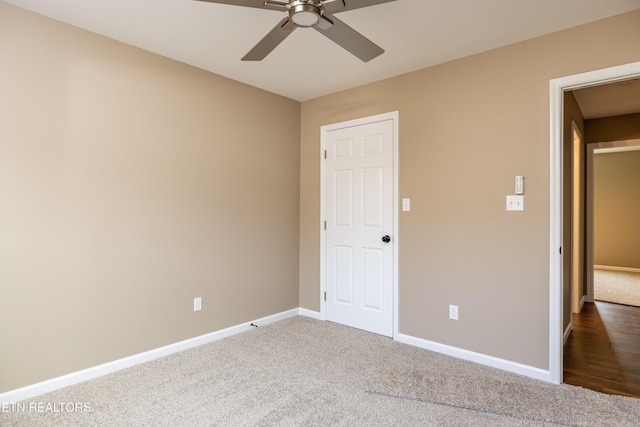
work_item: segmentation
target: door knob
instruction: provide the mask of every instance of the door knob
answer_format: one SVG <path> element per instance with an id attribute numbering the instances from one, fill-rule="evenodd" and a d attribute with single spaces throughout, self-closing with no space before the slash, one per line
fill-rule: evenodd
<path id="1" fill-rule="evenodd" d="M 391 239 L 389 235 L 386 235 L 382 237 L 382 241 L 385 243 L 389 243 Z"/>

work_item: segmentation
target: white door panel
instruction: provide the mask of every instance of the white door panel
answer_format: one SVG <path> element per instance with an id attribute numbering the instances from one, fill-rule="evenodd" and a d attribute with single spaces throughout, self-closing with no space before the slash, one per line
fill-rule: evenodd
<path id="1" fill-rule="evenodd" d="M 351 305 L 353 302 L 353 247 L 336 246 L 333 249 L 333 254 L 335 266 L 333 280 L 335 284 L 335 299 L 337 302 Z"/>
<path id="2" fill-rule="evenodd" d="M 393 244 L 383 242 L 383 236 L 393 234 L 394 221 L 393 168 L 394 145 L 393 120 L 383 120 L 377 122 L 331 130 L 326 133 L 327 158 L 325 164 L 326 189 L 325 194 L 326 204 L 325 259 L 326 319 L 333 321 L 388 336 L 393 334 Z"/>

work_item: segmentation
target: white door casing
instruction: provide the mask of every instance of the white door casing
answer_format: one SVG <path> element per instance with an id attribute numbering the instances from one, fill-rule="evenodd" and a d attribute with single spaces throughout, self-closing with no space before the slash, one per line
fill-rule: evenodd
<path id="1" fill-rule="evenodd" d="M 397 285 L 396 251 L 397 245 L 397 214 L 396 167 L 397 113 L 392 113 L 322 127 L 323 173 L 323 222 L 322 275 L 323 303 L 322 307 L 325 319 L 386 336 L 397 336 Z"/>

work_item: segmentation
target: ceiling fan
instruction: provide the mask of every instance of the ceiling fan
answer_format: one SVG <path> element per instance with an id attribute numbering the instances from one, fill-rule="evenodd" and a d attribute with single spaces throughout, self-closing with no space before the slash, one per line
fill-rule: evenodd
<path id="1" fill-rule="evenodd" d="M 394 0 L 196 0 L 216 3 L 273 10 L 286 12 L 286 16 L 259 42 L 241 59 L 245 61 L 259 61 L 263 59 L 285 39 L 294 30 L 299 27 L 311 27 L 330 39 L 334 42 L 365 62 L 369 61 L 383 53 L 384 50 L 334 16 L 333 13 L 347 11 L 389 2 Z"/>

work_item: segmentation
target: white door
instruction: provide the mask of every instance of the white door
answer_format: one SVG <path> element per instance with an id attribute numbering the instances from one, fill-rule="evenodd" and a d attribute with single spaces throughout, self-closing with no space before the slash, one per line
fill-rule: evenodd
<path id="1" fill-rule="evenodd" d="M 393 327 L 394 205 L 394 120 L 389 119 L 381 121 L 331 130 L 326 133 L 325 190 L 325 263 L 326 319 L 357 328 L 387 336 L 393 336 Z"/>

